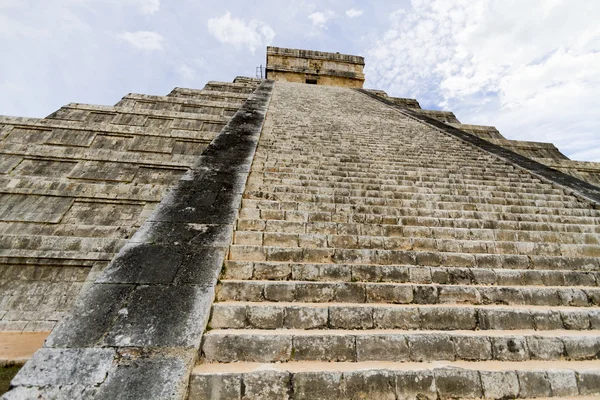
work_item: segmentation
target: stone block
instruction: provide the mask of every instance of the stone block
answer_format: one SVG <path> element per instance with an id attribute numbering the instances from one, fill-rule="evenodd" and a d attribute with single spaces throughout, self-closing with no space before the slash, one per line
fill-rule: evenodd
<path id="1" fill-rule="evenodd" d="M 376 399 L 385 400 L 396 400 L 396 384 L 394 374 L 385 370 L 365 370 L 361 371 L 344 372 L 343 377 L 345 388 L 345 399 L 352 400 Z"/>
<path id="2" fill-rule="evenodd" d="M 314 361 L 332 361 L 341 362 L 356 361 L 356 352 L 355 337 L 350 335 L 298 335 L 293 338 L 293 342 L 292 359 L 296 361 Z"/>
<path id="3" fill-rule="evenodd" d="M 409 351 L 408 342 L 405 336 L 397 334 L 374 334 L 370 335 L 364 334 L 356 336 L 356 347 L 357 361 L 410 361 L 410 356 Z"/>
<path id="4" fill-rule="evenodd" d="M 366 289 L 367 301 L 374 303 L 407 304 L 413 302 L 413 287 L 408 285 L 380 284 L 367 284 Z"/>
<path id="5" fill-rule="evenodd" d="M 407 335 L 410 352 L 410 357 L 412 361 L 422 362 L 423 361 L 446 360 L 454 361 L 455 357 L 455 353 L 453 341 L 449 335 L 431 334 L 425 335 Z"/>
<path id="6" fill-rule="evenodd" d="M 284 282 L 286 283 L 270 283 L 264 286 L 264 298 L 269 301 L 280 302 L 290 302 L 294 301 L 295 297 L 295 292 L 298 285 L 293 285 L 295 284 Z"/>
<path id="7" fill-rule="evenodd" d="M 247 326 L 246 309 L 245 305 L 214 303 L 212 307 L 212 313 L 210 321 L 210 329 L 233 328 L 243 328 Z"/>
<path id="8" fill-rule="evenodd" d="M 314 329 L 327 327 L 328 321 L 328 308 L 324 307 L 289 306 L 285 308 L 284 326 L 289 329 Z"/>
<path id="9" fill-rule="evenodd" d="M 558 338 L 549 337 L 531 336 L 527 338 L 527 346 L 529 349 L 531 359 L 546 360 L 557 360 L 561 358 L 565 355 L 565 347 L 562 340 Z"/>
<path id="10" fill-rule="evenodd" d="M 597 369 L 587 369 L 589 370 L 577 371 L 577 382 L 579 390 L 579 394 L 583 396 L 588 395 L 596 395 L 600 394 L 600 371 Z"/>
<path id="11" fill-rule="evenodd" d="M 432 371 L 422 370 L 424 371 L 402 371 L 396 373 L 396 392 L 398 400 L 436 400 L 438 399 L 434 375 Z"/>
<path id="12" fill-rule="evenodd" d="M 477 322 L 475 310 L 469 307 L 453 308 L 455 307 L 432 307 L 428 308 L 420 308 L 421 320 L 421 326 L 423 329 L 446 330 L 471 330 L 475 329 Z"/>
<path id="13" fill-rule="evenodd" d="M 550 383 L 545 372 L 533 371 L 517 371 L 519 382 L 520 391 L 519 392 L 519 398 L 551 397 L 552 393 Z"/>
<path id="14" fill-rule="evenodd" d="M 192 375 L 190 379 L 188 400 L 241 400 L 241 375 L 233 373 L 210 374 Z"/>
<path id="15" fill-rule="evenodd" d="M 329 310 L 329 319 L 332 328 L 343 329 L 368 329 L 373 327 L 373 309 L 370 307 L 354 307 L 332 306 Z"/>
<path id="16" fill-rule="evenodd" d="M 284 313 L 284 309 L 279 307 L 249 307 L 246 313 L 246 319 L 249 326 L 261 329 L 277 329 L 283 327 Z"/>
<path id="17" fill-rule="evenodd" d="M 440 399 L 469 398 L 481 398 L 483 391 L 478 371 L 465 370 L 450 368 L 445 368 L 443 369 L 437 369 L 434 371 L 436 382 L 436 386 Z"/>
<path id="18" fill-rule="evenodd" d="M 589 316 L 587 311 L 571 310 L 565 311 L 560 311 L 565 329 L 576 330 L 586 330 L 590 328 L 590 323 Z"/>
<path id="19" fill-rule="evenodd" d="M 340 283 L 335 285 L 335 292 L 334 301 L 342 303 L 364 303 L 366 300 L 366 294 L 365 285 L 361 283 L 346 283 L 342 284 Z"/>
<path id="20" fill-rule="evenodd" d="M 510 361 L 522 361 L 530 359 L 529 351 L 525 337 L 519 336 L 500 336 L 491 338 L 494 357 L 495 360 Z"/>
<path id="21" fill-rule="evenodd" d="M 455 347 L 457 360 L 482 361 L 492 359 L 492 348 L 490 339 L 486 337 L 466 336 L 456 336 L 452 338 Z"/>
<path id="22" fill-rule="evenodd" d="M 402 329 L 406 330 L 413 329 L 420 329 L 420 317 L 419 310 L 415 308 L 385 307 L 378 307 L 373 309 L 373 313 L 374 327 L 382 329 Z"/>
<path id="23" fill-rule="evenodd" d="M 223 334 L 206 334 L 203 341 L 202 350 L 206 360 L 213 362 L 233 362 L 238 361 L 261 362 L 268 362 L 289 361 L 292 351 L 292 336 L 276 335 L 244 334 L 239 335 L 222 333 Z"/>
<path id="24" fill-rule="evenodd" d="M 462 304 L 481 304 L 481 296 L 479 292 L 476 288 L 461 286 L 447 286 L 439 289 L 439 303 Z"/>
<path id="25" fill-rule="evenodd" d="M 516 373 L 512 371 L 480 371 L 480 375 L 483 389 L 484 398 L 489 399 L 502 399 L 517 398 L 519 391 L 519 381 Z"/>
<path id="26" fill-rule="evenodd" d="M 600 340 L 595 336 L 585 337 L 567 337 L 562 338 L 565 347 L 565 351 L 568 358 L 573 360 L 594 359 L 598 358 L 600 354 Z"/>
<path id="27" fill-rule="evenodd" d="M 531 312 L 533 320 L 534 325 L 536 330 L 554 330 L 563 329 L 563 322 L 561 317 L 560 312 L 552 310 L 532 310 Z"/>
<path id="28" fill-rule="evenodd" d="M 298 372 L 293 374 L 292 379 L 292 384 L 294 391 L 294 400 L 339 400 L 343 399 L 341 384 L 342 378 L 342 374 L 337 372 L 327 372 L 319 371 L 317 372 Z"/>
<path id="29" fill-rule="evenodd" d="M 486 330 L 507 330 L 534 329 L 534 325 L 532 316 L 528 310 L 509 309 L 479 309 L 478 314 L 479 328 Z"/>
<path id="30" fill-rule="evenodd" d="M 290 373 L 280 371 L 262 370 L 243 375 L 243 386 L 245 389 L 241 400 L 288 400 L 288 396 L 291 379 Z"/>
<path id="31" fill-rule="evenodd" d="M 248 281 L 224 281 L 217 288 L 217 297 L 218 301 L 251 301 L 258 302 L 263 300 L 263 291 L 264 285 L 258 282 Z"/>
<path id="32" fill-rule="evenodd" d="M 565 396 L 577 396 L 579 393 L 576 376 L 575 372 L 571 370 L 551 370 L 547 372 L 547 376 L 550 383 L 552 394 L 554 397 Z"/>
<path id="33" fill-rule="evenodd" d="M 437 287 L 433 285 L 431 286 L 420 285 L 413 287 L 413 302 L 417 304 L 434 304 L 438 303 L 438 296 Z"/>

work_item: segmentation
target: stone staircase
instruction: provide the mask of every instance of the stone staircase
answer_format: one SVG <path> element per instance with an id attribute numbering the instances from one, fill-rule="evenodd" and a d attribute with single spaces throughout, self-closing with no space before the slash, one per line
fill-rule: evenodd
<path id="1" fill-rule="evenodd" d="M 600 212 L 593 205 L 489 153 L 436 130 L 358 92 L 348 89 L 277 82 L 244 196 L 229 257 L 225 263 L 199 359 L 190 381 L 189 399 L 295 399 L 363 399 L 532 398 L 600 395 Z"/>

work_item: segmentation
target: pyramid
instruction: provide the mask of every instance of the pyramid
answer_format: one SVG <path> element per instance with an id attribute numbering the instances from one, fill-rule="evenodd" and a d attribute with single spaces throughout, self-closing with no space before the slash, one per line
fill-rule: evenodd
<path id="1" fill-rule="evenodd" d="M 451 111 L 422 110 L 417 100 L 392 97 L 383 91 L 363 89 L 364 58 L 344 54 L 268 47 L 266 79 L 236 78 L 233 83 L 209 82 L 202 90 L 177 88 L 166 96 L 129 94 L 112 107 L 71 103 L 43 119 L 0 117 L 0 227 L 0 345 L 0 359 L 5 364 L 24 364 L 1 399 L 208 399 L 213 400 L 598 398 L 600 387 L 600 163 L 570 161 L 553 144 L 507 140 L 493 127 L 462 124 Z"/>

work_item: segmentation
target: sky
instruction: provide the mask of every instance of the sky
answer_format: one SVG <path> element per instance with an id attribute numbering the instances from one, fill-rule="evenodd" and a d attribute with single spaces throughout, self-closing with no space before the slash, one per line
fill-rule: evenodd
<path id="1" fill-rule="evenodd" d="M 0 115 L 44 117 L 68 102 L 114 105 L 126 93 L 166 94 L 174 87 L 202 88 L 207 81 L 231 81 L 237 76 L 255 76 L 256 66 L 265 65 L 266 45 L 355 54 L 365 56 L 366 88 L 384 89 L 390 96 L 416 98 L 424 109 L 452 110 L 461 122 L 495 126 L 508 139 L 551 142 L 572 159 L 600 162 L 600 0 L 323 0 L 319 1 L 187 0 L 0 0 Z"/>

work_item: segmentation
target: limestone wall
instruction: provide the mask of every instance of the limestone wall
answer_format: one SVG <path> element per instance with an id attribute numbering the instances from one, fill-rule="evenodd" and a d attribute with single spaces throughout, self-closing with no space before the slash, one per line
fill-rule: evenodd
<path id="1" fill-rule="evenodd" d="M 129 94 L 114 106 L 102 106 L 70 103 L 43 119 L 10 117 L 0 117 L 0 331 L 44 331 L 52 329 L 57 320 L 68 310 L 87 279 L 91 279 L 103 269 L 149 215 L 165 193 L 197 159 L 204 149 L 237 110 L 256 86 L 257 82 L 249 81 L 237 83 L 209 82 L 203 90 L 175 88 L 168 96 Z"/>

